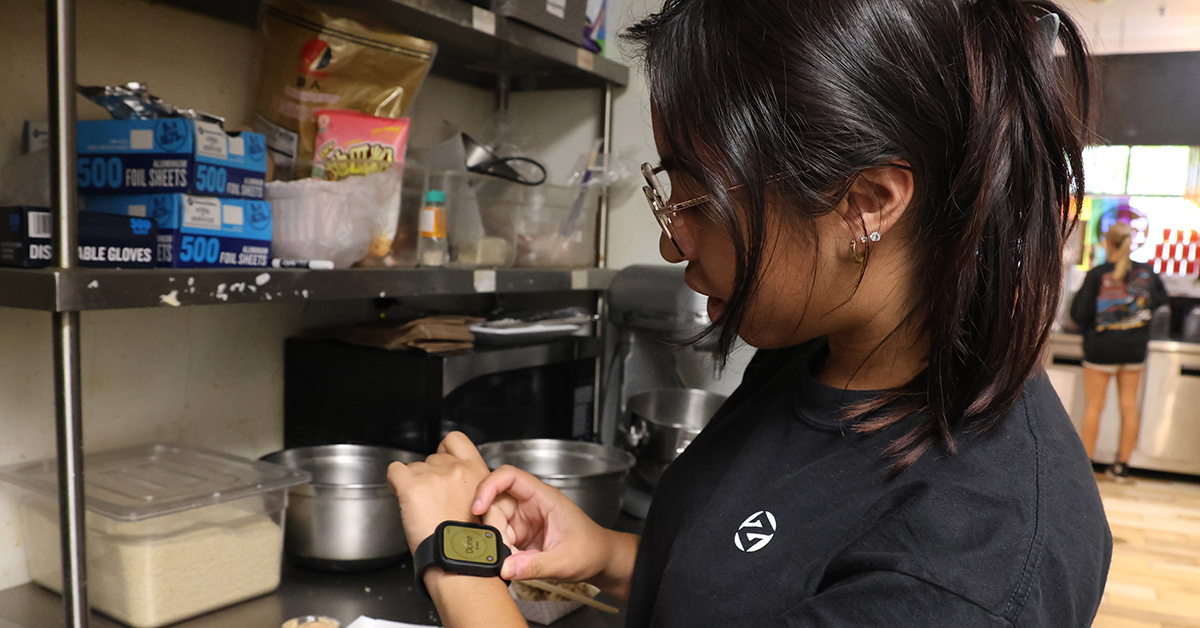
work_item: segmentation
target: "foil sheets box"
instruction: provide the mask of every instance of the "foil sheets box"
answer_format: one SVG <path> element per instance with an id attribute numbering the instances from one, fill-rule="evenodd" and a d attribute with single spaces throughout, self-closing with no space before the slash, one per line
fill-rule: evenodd
<path id="1" fill-rule="evenodd" d="M 152 195 L 90 197 L 85 199 L 86 213 L 98 212 L 123 216 L 154 219 L 158 226 L 157 262 L 160 267 L 264 267 L 269 265 L 272 233 L 271 207 L 269 202 L 229 198 L 219 198 L 185 194 L 156 194 Z"/>
<path id="2" fill-rule="evenodd" d="M 156 266 L 155 259 L 158 231 L 154 221 L 143 217 L 115 216 L 83 213 L 79 214 L 79 238 L 78 253 L 81 266 L 99 268 L 151 268 Z M 52 239 L 53 227 L 51 213 L 45 208 L 20 206 L 0 208 L 0 265 L 24 267 L 44 267 L 52 264 L 54 255 Z"/>
<path id="3" fill-rule="evenodd" d="M 252 132 L 228 133 L 215 124 L 180 118 L 80 121 L 77 128 L 78 188 L 83 196 L 179 193 L 254 199 L 263 199 L 267 157 L 264 135 Z"/>

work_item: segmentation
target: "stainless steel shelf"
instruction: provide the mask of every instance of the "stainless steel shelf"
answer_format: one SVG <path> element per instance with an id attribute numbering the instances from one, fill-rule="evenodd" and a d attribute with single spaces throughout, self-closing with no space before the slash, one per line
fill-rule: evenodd
<path id="1" fill-rule="evenodd" d="M 58 312 L 143 307 L 315 300 L 358 299 L 491 293 L 520 293 L 606 290 L 617 271 L 604 269 L 354 269 L 325 271 L 265 269 L 82 269 L 0 269 L 0 306 Z"/>
<path id="2" fill-rule="evenodd" d="M 495 20 L 482 20 L 477 28 L 476 14 L 483 10 L 464 0 L 316 0 L 320 4 L 351 9 L 368 19 L 389 25 L 406 34 L 437 42 L 440 49 L 431 72 L 450 79 L 491 89 L 497 88 L 499 76 L 510 78 L 509 90 L 530 90 L 602 87 L 607 84 L 628 85 L 629 69 L 624 65 L 589 52 L 577 46 L 519 22 L 493 14 Z M 263 14 L 265 3 L 260 0 L 163 0 L 170 4 L 250 27 L 256 28 Z M 494 23 L 494 32 L 479 29 L 489 22 Z"/>
<path id="3" fill-rule="evenodd" d="M 307 570 L 285 561 L 282 566 L 281 585 L 274 592 L 175 624 L 172 628 L 275 628 L 291 617 L 310 615 L 329 616 L 346 626 L 360 615 L 421 625 L 440 624 L 435 607 L 414 588 L 411 557 L 405 557 L 401 562 L 380 570 L 361 573 L 325 573 Z M 62 597 L 32 583 L 0 591 L 0 628 L 62 628 Z M 566 616 L 554 624 L 556 628 L 620 628 L 625 622 L 624 604 L 601 593 L 601 601 L 618 606 L 623 611 L 616 615 L 585 607 Z M 93 628 L 127 628 L 122 624 L 94 612 L 90 621 Z"/>

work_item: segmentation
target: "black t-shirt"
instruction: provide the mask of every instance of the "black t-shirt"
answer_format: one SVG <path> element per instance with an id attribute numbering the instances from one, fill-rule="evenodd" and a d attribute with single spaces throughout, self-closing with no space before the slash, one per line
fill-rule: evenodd
<path id="1" fill-rule="evenodd" d="M 837 418 L 840 409 L 873 394 L 825 387 L 812 377 L 811 370 L 827 353 L 827 343 L 821 339 L 793 348 L 758 352 L 739 387 L 702 433 L 664 473 L 648 515 L 633 577 L 626 626 L 954 627 L 1007 626 L 1060 628 L 1089 626 L 1099 604 L 1111 555 L 1111 537 L 1090 465 L 1080 441 L 1044 373 L 1031 379 L 1012 411 L 992 430 L 976 437 L 960 437 L 956 455 L 932 449 L 901 475 L 893 476 L 883 449 L 911 423 L 906 420 L 877 435 L 860 436 Z"/>
<path id="2" fill-rule="evenodd" d="M 1110 262 L 1095 267 L 1088 272 L 1080 289 L 1072 300 L 1070 314 L 1083 331 L 1083 348 L 1085 360 L 1097 364 L 1137 364 L 1145 361 L 1150 334 L 1150 322 L 1155 309 L 1167 302 L 1168 297 L 1162 282 L 1148 264 L 1134 262 L 1122 281 L 1115 277 L 1115 265 Z"/>

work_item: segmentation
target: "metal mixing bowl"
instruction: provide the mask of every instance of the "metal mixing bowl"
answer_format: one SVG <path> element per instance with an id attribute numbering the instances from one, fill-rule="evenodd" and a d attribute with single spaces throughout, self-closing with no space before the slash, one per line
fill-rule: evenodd
<path id="1" fill-rule="evenodd" d="M 664 470 L 692 441 L 702 430 L 726 399 L 725 396 L 697 389 L 658 389 L 632 396 L 627 405 L 630 425 L 629 440 L 637 455 L 636 473 L 652 487 L 656 486 Z"/>
<path id="2" fill-rule="evenodd" d="M 478 445 L 479 452 L 489 467 L 494 469 L 506 464 L 522 469 L 560 490 L 591 518 L 602 526 L 611 527 L 620 512 L 623 481 L 635 462 L 634 455 L 621 449 L 592 443 L 547 439 L 530 439 L 492 442 Z"/>
<path id="3" fill-rule="evenodd" d="M 285 549 L 295 562 L 313 568 L 332 571 L 358 571 L 378 568 L 399 560 L 408 550 L 398 503 L 387 482 L 387 468 L 392 461 L 408 463 L 424 460 L 422 455 L 392 448 L 354 445 L 329 445 L 285 450 L 264 456 L 261 460 L 312 473 L 312 482 L 290 488 L 285 527 Z"/>

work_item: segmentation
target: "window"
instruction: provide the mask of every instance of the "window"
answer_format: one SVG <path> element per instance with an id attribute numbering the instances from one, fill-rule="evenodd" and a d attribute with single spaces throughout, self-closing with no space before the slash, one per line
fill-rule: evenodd
<path id="1" fill-rule="evenodd" d="M 1200 148 L 1184 146 L 1093 146 L 1084 149 L 1085 203 L 1080 212 L 1080 219 L 1084 226 L 1081 268 L 1088 268 L 1104 261 L 1103 235 L 1112 224 L 1123 221 L 1131 225 L 1134 231 L 1131 260 L 1153 264 L 1155 272 L 1165 275 L 1200 275 L 1200 208 L 1194 201 L 1200 198 Z"/>

